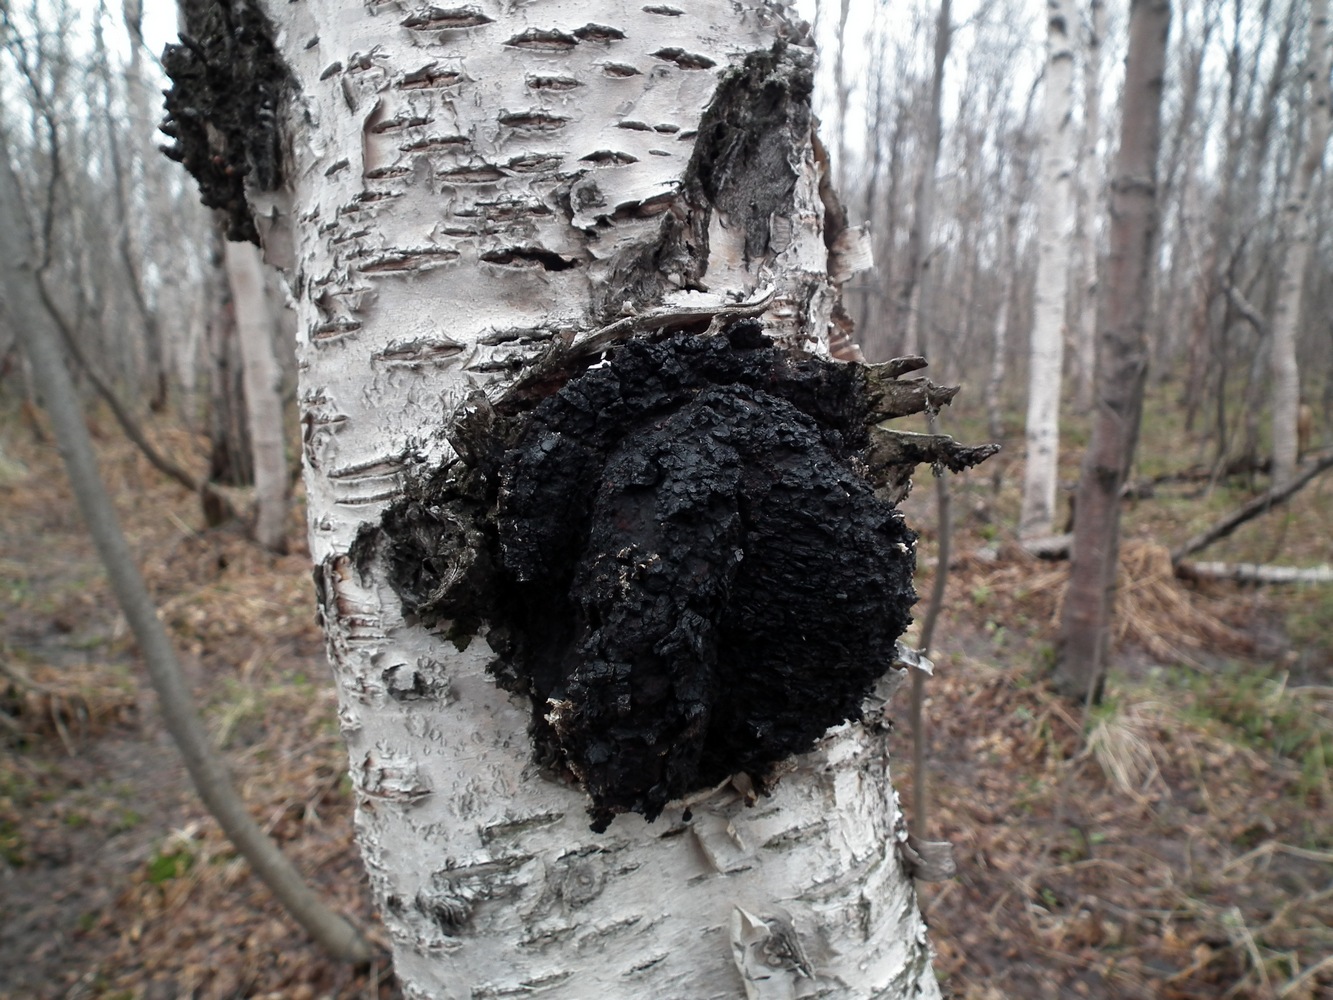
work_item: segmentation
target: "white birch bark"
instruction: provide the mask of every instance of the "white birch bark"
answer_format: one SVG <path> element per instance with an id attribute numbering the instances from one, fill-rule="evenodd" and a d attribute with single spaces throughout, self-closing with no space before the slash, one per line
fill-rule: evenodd
<path id="1" fill-rule="evenodd" d="M 1025 471 L 1019 533 L 1025 540 L 1051 534 L 1054 522 L 1059 450 L 1059 411 L 1062 379 L 1063 343 L 1073 222 L 1071 187 L 1075 169 L 1073 131 L 1071 120 L 1074 59 L 1072 40 L 1075 21 L 1073 0 L 1048 0 L 1047 56 L 1039 212 L 1038 257 L 1030 354 Z"/>
<path id="2" fill-rule="evenodd" d="M 1078 282 L 1078 312 L 1074 332 L 1076 352 L 1076 398 L 1079 411 L 1086 412 L 1092 408 L 1095 361 L 1098 264 L 1097 222 L 1102 202 L 1101 170 L 1097 150 L 1101 126 L 1100 106 L 1101 100 L 1101 47 L 1106 28 L 1106 7 L 1103 0 L 1090 0 L 1083 66 L 1083 126 L 1081 148 L 1079 154 L 1079 214 L 1076 235 L 1078 242 L 1078 269 L 1074 279 Z"/>
<path id="3" fill-rule="evenodd" d="M 225 241 L 225 265 L 231 292 L 242 361 L 246 412 L 254 467 L 256 510 L 255 540 L 270 552 L 286 551 L 287 489 L 288 481 L 281 395 L 281 373 L 274 351 L 271 316 L 267 305 L 264 266 L 258 250 L 253 244 Z"/>
<path id="4" fill-rule="evenodd" d="M 1307 76 L 1310 88 L 1308 130 L 1304 152 L 1291 183 L 1290 195 L 1284 207 L 1287 235 L 1287 250 L 1282 268 L 1273 323 L 1271 364 L 1273 371 L 1273 486 L 1279 488 L 1292 481 L 1299 455 L 1298 418 L 1300 403 L 1300 382 L 1296 355 L 1298 323 L 1311 242 L 1310 195 L 1314 178 L 1322 162 L 1330 128 L 1330 63 L 1327 0 L 1311 0 Z"/>
<path id="5" fill-rule="evenodd" d="M 838 191 L 846 191 L 849 172 L 847 158 L 848 107 L 852 84 L 847 77 L 846 68 L 847 28 L 850 9 L 850 0 L 840 0 L 840 14 L 838 24 L 838 34 L 835 53 L 835 70 L 834 75 L 838 115 L 838 128 L 836 144 L 837 156 L 835 167 Z"/>
<path id="6" fill-rule="evenodd" d="M 1018 210 L 1016 206 L 1007 211 L 999 236 L 997 272 L 1001 275 L 997 307 L 992 326 L 990 365 L 984 392 L 984 398 L 988 420 L 988 435 L 995 440 L 1003 439 L 1003 393 L 1008 357 L 1009 321 L 1014 288 L 1015 258 L 1014 246 Z M 993 473 L 998 490 L 998 468 Z"/>
<path id="7" fill-rule="evenodd" d="M 479 637 L 461 652 L 406 620 L 380 566 L 362 577 L 348 555 L 360 526 L 376 523 L 412 468 L 433 466 L 449 454 L 440 427 L 476 386 L 492 390 L 557 335 L 593 328 L 604 297 L 659 280 L 635 254 L 658 243 L 665 215 L 676 211 L 699 120 L 727 70 L 791 32 L 773 7 L 738 7 L 721 0 L 672 0 L 671 5 L 557 0 L 535 7 L 486 1 L 455 8 L 271 0 L 268 6 L 301 89 L 290 111 L 296 168 L 265 242 L 279 257 L 285 228 L 292 238 L 310 531 L 356 795 L 358 836 L 408 997 L 677 998 L 938 996 L 917 901 L 895 846 L 904 835 L 881 736 L 857 724 L 834 730 L 753 807 L 732 787 L 671 807 L 654 823 L 621 815 L 604 835 L 590 833 L 581 791 L 543 776 L 531 760 L 528 704 L 499 690 L 485 669 L 493 655 Z M 809 138 L 786 158 L 797 175 L 790 209 L 774 215 L 767 252 L 746 258 L 746 231 L 714 211 L 702 290 L 666 296 L 694 307 L 771 286 L 777 290 L 764 323 L 786 345 L 819 350 L 834 299 L 815 161 Z"/>

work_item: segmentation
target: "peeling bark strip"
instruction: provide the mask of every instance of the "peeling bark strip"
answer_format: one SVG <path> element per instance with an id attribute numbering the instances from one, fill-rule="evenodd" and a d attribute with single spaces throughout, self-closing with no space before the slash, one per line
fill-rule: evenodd
<path id="1" fill-rule="evenodd" d="M 456 639 L 489 621 L 497 681 L 533 701 L 532 736 L 539 762 L 570 774 L 590 796 L 594 829 L 602 831 L 616 814 L 633 811 L 654 820 L 667 803 L 744 773 L 763 791 L 781 760 L 806 751 L 833 725 L 860 718 L 862 701 L 895 658 L 895 642 L 911 621 L 915 535 L 859 469 L 888 391 L 864 368 L 811 358 L 788 360 L 751 320 L 735 323 L 724 338 L 676 333 L 657 343 L 636 339 L 520 416 L 505 418 L 481 406 L 464 418 L 453 435 L 464 463 L 450 464 L 387 511 L 382 525 L 393 585 L 408 611 L 430 628 L 452 627 Z M 920 436 L 915 452 L 879 464 L 886 477 L 905 478 L 920 460 L 971 466 L 994 449 L 952 449 L 949 438 Z M 377 547 L 366 531 L 355 555 L 364 568 Z"/>

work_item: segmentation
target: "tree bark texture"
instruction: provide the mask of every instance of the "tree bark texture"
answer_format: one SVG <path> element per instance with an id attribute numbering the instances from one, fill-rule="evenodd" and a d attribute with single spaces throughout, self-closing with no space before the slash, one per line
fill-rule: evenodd
<path id="1" fill-rule="evenodd" d="M 1030 351 L 1025 471 L 1019 530 L 1022 538 L 1045 536 L 1052 531 L 1055 514 L 1059 448 L 1059 417 L 1070 254 L 1073 234 L 1072 189 L 1075 166 L 1072 103 L 1074 60 L 1073 39 L 1077 20 L 1072 0 L 1047 0 L 1047 53 L 1038 244 L 1038 258 Z"/>
<path id="2" fill-rule="evenodd" d="M 781 352 L 824 352 L 842 281 L 865 256 L 861 235 L 829 222 L 842 217 L 819 165 L 810 106 L 813 51 L 775 8 L 699 0 L 667 4 L 556 2 L 536 8 L 488 2 L 448 8 L 272 2 L 285 69 L 252 46 L 245 56 L 266 80 L 243 98 L 274 110 L 285 128 L 278 183 L 268 153 L 242 128 L 211 133 L 220 163 L 243 167 L 256 219 L 234 215 L 234 234 L 262 233 L 267 251 L 290 267 L 300 316 L 298 344 L 311 548 L 356 793 L 358 837 L 407 996 L 568 998 L 938 997 L 913 887 L 896 847 L 904 833 L 881 739 L 868 724 L 841 724 L 755 781 L 708 761 L 720 742 L 699 736 L 702 757 L 648 759 L 636 774 L 661 765 L 661 784 L 628 785 L 587 727 L 595 711 L 608 719 L 608 742 L 642 749 L 640 699 L 679 707 L 681 732 L 698 733 L 696 690 L 652 688 L 636 673 L 616 697 L 626 658 L 696 657 L 709 639 L 711 597 L 688 575 L 670 577 L 698 600 L 648 646 L 641 630 L 610 640 L 622 593 L 638 595 L 652 624 L 655 562 L 635 549 L 641 530 L 671 535 L 671 525 L 644 512 L 645 469 L 700 462 L 717 503 L 693 488 L 706 479 L 664 470 L 651 489 L 729 537 L 737 478 L 710 457 L 788 432 L 793 450 L 841 446 L 799 367 L 763 361 L 766 334 Z M 583 647 L 541 605 L 549 591 L 521 589 L 563 559 L 582 596 Z M 458 603 L 493 555 L 525 598 L 467 620 Z M 585 481 L 598 498 L 578 500 L 563 456 L 583 456 L 582 420 L 607 471 Z M 414 537 L 433 554 L 416 564 L 433 590 L 418 604 L 391 562 Z M 439 472 L 458 493 L 499 499 L 499 517 L 470 521 L 441 499 Z M 205 194 L 226 209 L 231 175 L 182 146 L 175 154 L 206 175 Z M 636 421 L 644 394 L 678 392 L 696 399 L 654 425 Z M 772 599 L 771 647 L 799 635 L 806 607 Z M 511 448 L 493 448 L 524 395 L 546 397 Z M 601 545 L 580 563 L 567 529 L 583 519 Z M 770 384 L 731 365 L 744 354 L 788 394 L 757 409 Z M 628 336 L 626 349 L 572 379 L 559 359 L 589 361 Z M 677 798 L 675 781 L 691 767 L 718 783 Z M 762 321 L 730 329 L 731 348 L 703 334 L 758 311 Z M 703 579 L 732 548 L 697 547 Z M 656 333 L 662 373 L 636 363 Z M 748 702 L 732 704 L 738 729 L 755 721 Z M 391 507 L 409 527 L 385 544 Z M 433 619 L 432 594 L 457 618 Z"/>
<path id="3" fill-rule="evenodd" d="M 1099 694 L 1103 679 L 1118 557 L 1121 492 L 1130 468 L 1139 433 L 1147 365 L 1146 331 L 1156 253 L 1159 212 L 1156 198 L 1157 166 L 1161 132 L 1161 102 L 1171 10 L 1168 0 L 1132 0 L 1120 140 L 1111 189 L 1109 250 L 1096 373 L 1096 403 L 1091 441 L 1081 466 L 1071 553 L 1070 580 L 1063 607 L 1060 646 L 1053 682 L 1059 692 L 1073 698 Z"/>
<path id="4" fill-rule="evenodd" d="M 1273 408 L 1272 427 L 1274 487 L 1281 488 L 1293 479 L 1299 457 L 1297 425 L 1300 402 L 1300 379 L 1297 364 L 1297 335 L 1311 243 L 1310 201 L 1314 178 L 1322 162 L 1330 130 L 1330 61 L 1328 23 L 1328 0 L 1310 0 L 1309 49 L 1306 73 L 1309 83 L 1308 130 L 1304 152 L 1293 176 L 1285 208 L 1286 252 L 1280 274 L 1277 302 L 1272 326 L 1271 359 L 1273 374 Z"/>

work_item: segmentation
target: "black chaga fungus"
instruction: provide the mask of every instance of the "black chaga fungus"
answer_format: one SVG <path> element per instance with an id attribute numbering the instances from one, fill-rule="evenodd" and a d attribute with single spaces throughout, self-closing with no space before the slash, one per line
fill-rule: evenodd
<path id="1" fill-rule="evenodd" d="M 167 157 L 183 164 L 197 181 L 204 206 L 221 210 L 227 219 L 227 239 L 259 243 L 258 233 L 245 194 L 246 177 L 260 190 L 273 190 L 282 183 L 282 138 L 277 113 L 287 93 L 297 85 L 275 46 L 276 30 L 256 3 L 233 0 L 184 0 L 179 5 L 184 24 L 180 44 L 168 44 L 163 50 L 162 65 L 173 85 L 164 92 L 166 117 L 159 129 L 173 141 L 160 149 Z"/>
<path id="2" fill-rule="evenodd" d="M 911 621 L 915 535 L 857 468 L 866 444 L 867 401 L 856 366 L 788 357 L 765 338 L 757 321 L 742 321 L 722 336 L 675 334 L 658 341 L 633 340 L 507 424 L 491 415 L 492 459 L 457 463 L 411 489 L 381 525 L 392 577 L 407 610 L 428 625 L 489 622 L 489 639 L 504 659 L 496 680 L 532 697 L 532 735 L 539 760 L 566 768 L 589 793 L 595 830 L 623 811 L 655 818 L 668 802 L 744 771 L 762 788 L 776 762 L 810 749 L 829 727 L 859 717 L 861 702 L 894 659 L 894 643 Z"/>

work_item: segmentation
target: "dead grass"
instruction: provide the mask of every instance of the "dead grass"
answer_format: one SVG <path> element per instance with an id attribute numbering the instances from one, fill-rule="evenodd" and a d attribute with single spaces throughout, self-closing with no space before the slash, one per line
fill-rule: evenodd
<path id="1" fill-rule="evenodd" d="M 385 963 L 360 971 L 332 965 L 281 912 L 194 797 L 135 662 L 131 639 L 108 595 L 66 488 L 55 451 L 22 439 L 9 449 L 33 472 L 26 480 L 0 487 L 0 552 L 10 601 L 0 603 L 0 712 L 13 753 L 0 756 L 0 904 L 7 928 L 0 938 L 0 996 L 9 997 L 388 997 L 397 995 Z M 255 816 L 335 907 L 377 933 L 365 875 L 353 843 L 346 759 L 337 731 L 336 704 L 314 619 L 307 560 L 299 551 L 280 559 L 260 552 L 235 529 L 202 532 L 194 498 L 159 480 L 129 448 L 110 440 L 100 447 L 104 476 L 211 730 Z M 172 428 L 154 433 L 179 455 L 201 447 Z M 293 532 L 300 538 L 299 512 L 293 512 Z"/>
<path id="2" fill-rule="evenodd" d="M 1300 819 L 1320 812 L 1327 844 L 1327 800 L 1303 790 L 1296 762 L 1255 751 L 1234 736 L 1199 730 L 1186 714 L 1140 686 L 1113 677 L 1107 706 L 1097 712 L 1083 743 L 1069 711 L 1022 675 L 1006 674 L 961 654 L 942 654 L 933 685 L 931 730 L 934 834 L 948 837 L 958 848 L 960 876 L 951 883 L 924 888 L 942 975 L 955 996 L 1058 997 L 1313 997 L 1333 985 L 1326 959 L 1333 950 L 1328 886 L 1333 856 L 1317 847 L 1322 831 Z"/>
<path id="3" fill-rule="evenodd" d="M 135 689 L 125 671 L 105 664 L 76 665 L 60 670 L 40 663 L 30 672 L 24 669 L 11 649 L 0 645 L 0 726 L 12 745 L 55 736 L 70 756 L 77 754 L 77 741 L 97 736 L 110 727 L 132 723 L 137 709 Z"/>

